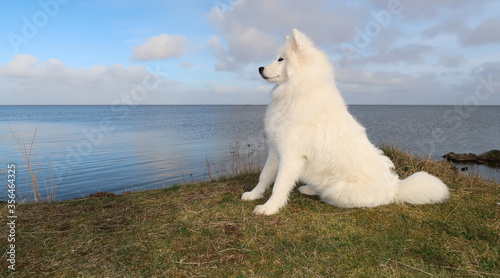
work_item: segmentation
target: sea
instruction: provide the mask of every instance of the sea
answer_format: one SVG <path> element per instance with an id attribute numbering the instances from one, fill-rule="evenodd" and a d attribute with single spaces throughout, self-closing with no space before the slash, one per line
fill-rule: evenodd
<path id="1" fill-rule="evenodd" d="M 14 165 L 16 170 L 15 179 L 17 193 L 27 200 L 33 201 L 31 186 L 33 178 L 38 180 L 38 187 L 44 199 L 49 195 L 60 201 L 84 197 L 97 192 L 108 192 L 120 194 L 126 191 L 135 191 L 167 187 L 177 184 L 204 180 L 215 175 L 231 175 L 233 166 L 238 160 L 251 161 L 254 167 L 263 165 L 267 150 L 263 121 L 266 105 L 201 105 L 196 106 L 0 106 L 0 184 L 8 184 L 7 170 Z M 369 139 L 377 145 L 391 144 L 421 156 L 430 156 L 438 162 L 447 152 L 479 154 L 494 149 L 500 149 L 500 106 L 394 106 L 378 105 L 374 106 L 350 105 L 348 110 L 366 129 Z M 478 173 L 490 180 L 500 181 L 500 170 L 482 165 L 458 165 L 463 174 Z M 8 189 L 5 185 L 0 191 L 0 200 L 5 201 L 8 197 Z"/>

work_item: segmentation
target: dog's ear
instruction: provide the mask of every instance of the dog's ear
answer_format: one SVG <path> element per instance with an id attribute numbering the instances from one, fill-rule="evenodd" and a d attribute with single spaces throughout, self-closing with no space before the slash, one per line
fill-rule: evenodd
<path id="1" fill-rule="evenodd" d="M 297 51 L 297 46 L 296 42 L 293 37 L 287 36 L 285 38 L 285 45 L 289 48 L 287 49 L 291 49 L 293 51 Z"/>
<path id="2" fill-rule="evenodd" d="M 291 47 L 296 51 L 297 51 L 306 47 L 314 47 L 314 46 L 311 40 L 303 33 L 294 28 L 291 32 L 291 38 L 286 40 L 290 42 Z"/>
<path id="3" fill-rule="evenodd" d="M 294 39 L 299 39 L 300 35 L 302 35 L 302 33 L 300 31 L 295 28 L 294 27 L 291 31 L 291 37 Z"/>
<path id="4" fill-rule="evenodd" d="M 288 40 L 291 46 L 294 51 L 297 51 L 300 47 L 299 34 L 298 36 L 299 31 L 298 30 L 294 28 L 291 32 L 291 38 Z"/>

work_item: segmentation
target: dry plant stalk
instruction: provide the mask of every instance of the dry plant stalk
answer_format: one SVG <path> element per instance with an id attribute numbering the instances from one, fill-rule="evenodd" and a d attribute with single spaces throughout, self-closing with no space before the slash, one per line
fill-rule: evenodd
<path id="1" fill-rule="evenodd" d="M 26 164 L 27 171 L 25 180 L 26 184 L 26 192 L 30 192 L 23 196 L 22 191 L 17 191 L 19 198 L 19 202 L 22 203 L 29 202 L 33 198 L 34 203 L 43 202 L 53 202 L 55 199 L 56 192 L 63 182 L 66 176 L 64 176 L 60 183 L 56 184 L 54 180 L 53 170 L 50 161 L 47 162 L 50 175 L 50 182 L 46 181 L 44 173 L 44 163 L 40 162 L 36 153 L 34 146 L 37 130 L 36 129 L 31 140 L 31 142 L 28 149 L 23 139 L 19 136 L 15 134 L 9 122 L 7 121 L 13 137 L 19 150 L 21 153 Z M 44 188 L 45 186 L 46 197 L 44 198 L 41 191 L 41 180 L 43 183 Z M 32 194 L 32 197 L 27 196 Z"/>

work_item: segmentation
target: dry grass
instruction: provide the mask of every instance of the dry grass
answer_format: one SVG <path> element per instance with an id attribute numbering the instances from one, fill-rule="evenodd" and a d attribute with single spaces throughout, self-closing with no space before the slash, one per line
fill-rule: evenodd
<path id="1" fill-rule="evenodd" d="M 235 146 L 230 145 L 230 150 L 232 161 L 232 176 L 244 174 L 254 173 L 261 170 L 263 166 L 262 161 L 265 161 L 267 152 L 267 144 L 262 145 L 258 144 L 256 147 L 252 144 L 247 144 L 247 151 L 242 151 L 241 149 L 242 145 L 238 142 L 236 142 Z"/>
<path id="2" fill-rule="evenodd" d="M 267 156 L 267 144 L 262 145 L 246 144 L 246 149 L 237 141 L 234 146 L 230 144 L 231 166 L 231 172 L 228 171 L 223 163 L 210 163 L 206 155 L 206 169 L 204 177 L 202 181 L 216 181 L 231 176 L 235 176 L 254 173 L 261 171 Z"/>
<path id="3" fill-rule="evenodd" d="M 387 146 L 384 150 L 395 162 L 398 173 L 403 177 L 423 169 L 437 175 L 450 186 L 452 194 L 450 200 L 443 204 L 418 206 L 397 204 L 367 209 L 340 209 L 296 192 L 292 193 L 288 206 L 277 215 L 268 217 L 251 215 L 254 206 L 265 201 L 240 202 L 241 193 L 254 187 L 258 179 L 258 174 L 249 174 L 221 180 L 129 194 L 45 204 L 24 204 L 17 207 L 17 273 L 8 273 L 5 258 L 1 260 L 1 276 L 9 277 L 264 277 L 498 277 L 500 270 L 499 184 L 486 181 L 477 176 L 463 176 L 445 165 L 416 157 Z M 0 243 L 5 246 L 7 229 L 1 229 Z M 2 209 L 1 216 L 5 220 L 6 209 Z"/>
<path id="4" fill-rule="evenodd" d="M 64 178 L 59 183 L 55 183 L 53 171 L 50 161 L 44 162 L 38 159 L 36 151 L 34 147 L 37 130 L 36 129 L 29 144 L 27 145 L 23 138 L 15 134 L 7 119 L 6 121 L 9 125 L 10 130 L 18 148 L 24 159 L 26 170 L 25 183 L 26 191 L 27 193 L 23 195 L 22 191 L 17 190 L 17 203 L 36 202 L 51 202 L 55 201 L 56 192 L 64 180 Z M 47 179 L 43 171 L 48 171 L 49 176 Z M 18 171 L 20 165 L 16 165 Z M 19 181 L 17 185 L 19 186 Z"/>

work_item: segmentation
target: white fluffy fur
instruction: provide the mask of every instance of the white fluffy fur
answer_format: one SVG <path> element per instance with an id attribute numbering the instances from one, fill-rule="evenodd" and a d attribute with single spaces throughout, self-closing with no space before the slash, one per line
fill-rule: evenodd
<path id="1" fill-rule="evenodd" d="M 311 40 L 302 33 L 294 29 L 279 52 L 275 61 L 260 70 L 263 78 L 277 85 L 271 93 L 272 103 L 268 106 L 265 119 L 265 128 L 270 148 L 267 160 L 256 187 L 251 191 L 243 194 L 242 199 L 247 201 L 262 198 L 265 192 L 274 181 L 273 193 L 266 203 L 255 208 L 254 213 L 268 215 L 276 213 L 287 204 L 289 194 L 299 179 L 308 184 L 297 189 L 302 193 L 308 195 L 319 195 L 322 200 L 329 204 L 345 208 L 360 207 L 374 207 L 395 202 L 406 202 L 414 204 L 422 204 L 442 202 L 449 196 L 448 188 L 437 178 L 425 172 L 418 172 L 401 182 L 393 171 L 394 167 L 392 162 L 368 140 L 365 130 L 350 114 L 335 84 L 333 68 L 325 53 L 315 48 Z"/>

